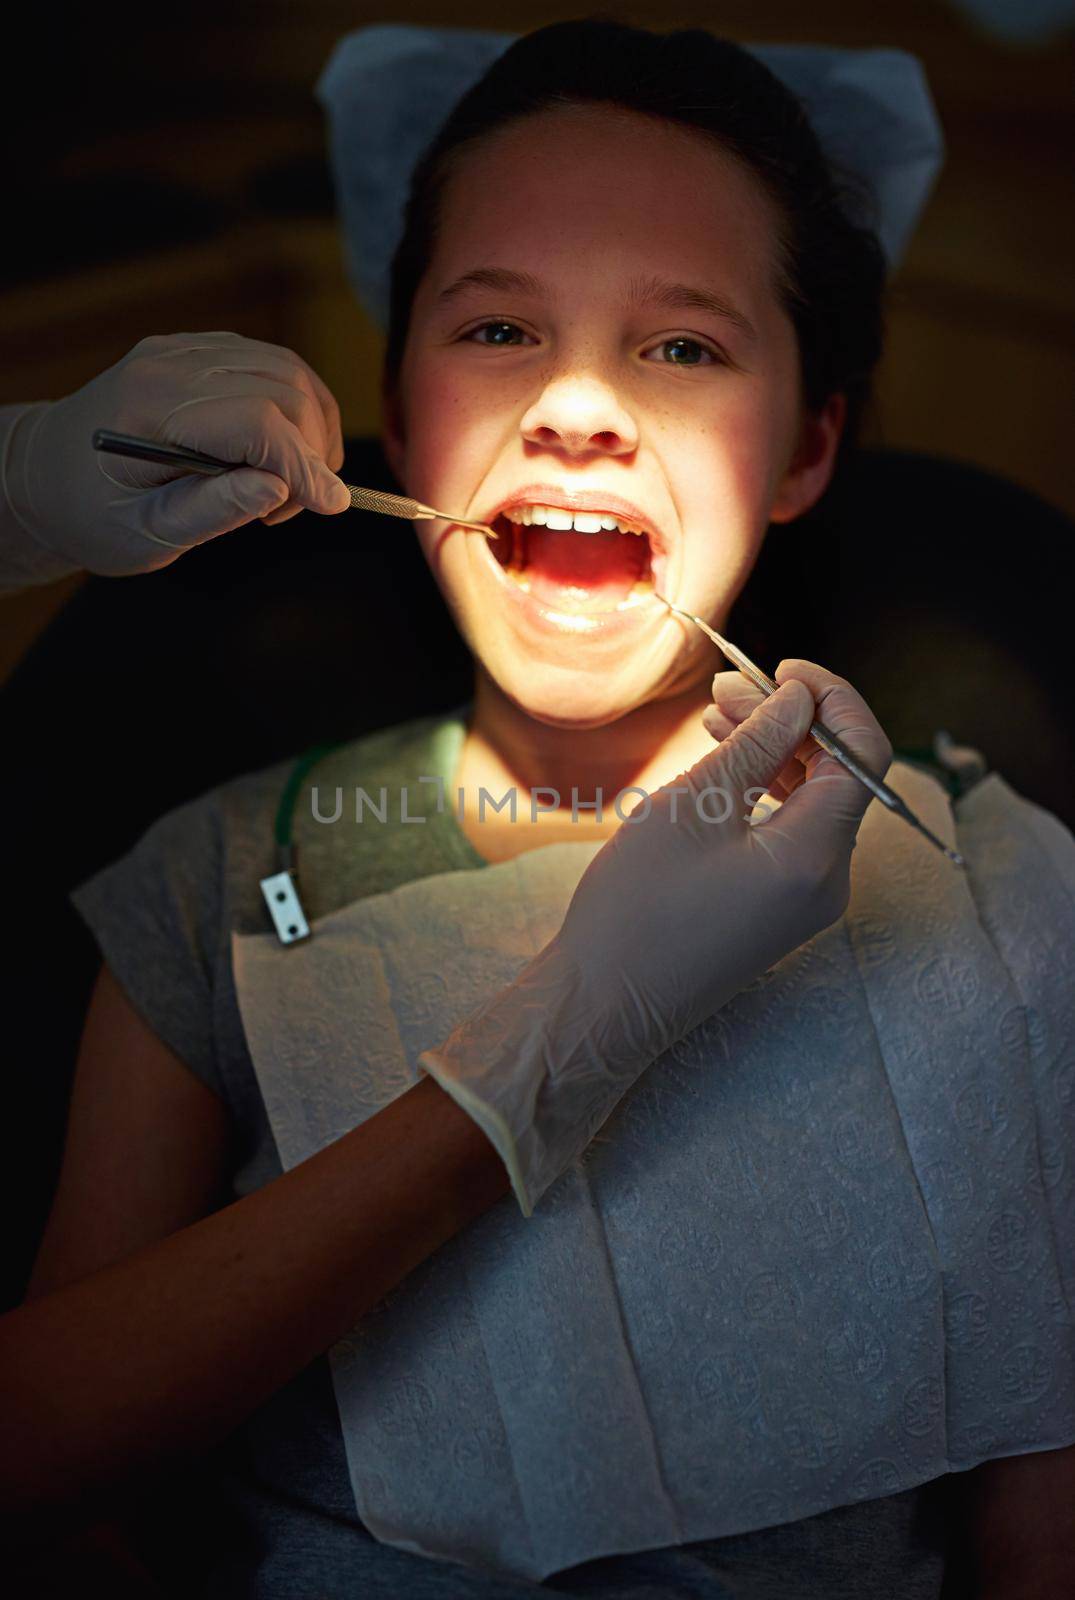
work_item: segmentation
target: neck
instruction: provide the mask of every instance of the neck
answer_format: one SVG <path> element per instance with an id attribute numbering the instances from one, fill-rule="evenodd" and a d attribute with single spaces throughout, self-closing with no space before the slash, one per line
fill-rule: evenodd
<path id="1" fill-rule="evenodd" d="M 701 712 L 711 701 L 708 677 L 676 695 L 648 703 L 600 729 L 566 729 L 536 721 L 506 697 L 479 663 L 476 667 L 474 703 L 460 772 L 492 789 L 495 784 L 531 792 L 538 788 L 553 788 L 560 796 L 560 810 L 571 812 L 573 788 L 579 801 L 592 800 L 600 790 L 607 804 L 622 790 L 634 784 L 651 792 L 679 775 L 715 746 L 700 722 Z"/>

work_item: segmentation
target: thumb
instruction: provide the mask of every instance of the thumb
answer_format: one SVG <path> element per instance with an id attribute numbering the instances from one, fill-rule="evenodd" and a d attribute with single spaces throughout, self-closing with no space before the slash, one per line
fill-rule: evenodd
<path id="1" fill-rule="evenodd" d="M 814 697 L 805 684 L 797 679 L 787 679 L 775 693 L 764 698 L 740 724 L 691 770 L 690 778 L 699 777 L 700 785 L 719 784 L 729 793 L 733 803 L 733 815 L 741 818 L 750 813 L 753 802 L 745 799 L 748 790 L 768 789 L 802 745 L 815 715 Z"/>
<path id="2" fill-rule="evenodd" d="M 290 491 L 284 481 L 275 474 L 243 466 L 210 478 L 189 474 L 173 480 L 153 493 L 151 516 L 147 519 L 149 530 L 157 540 L 187 549 L 264 516 L 287 500 Z"/>

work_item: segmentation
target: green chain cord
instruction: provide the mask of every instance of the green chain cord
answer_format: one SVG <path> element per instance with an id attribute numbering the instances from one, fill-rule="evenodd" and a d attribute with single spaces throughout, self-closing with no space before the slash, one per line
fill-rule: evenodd
<path id="1" fill-rule="evenodd" d="M 275 821 L 275 840 L 281 856 L 285 858 L 290 850 L 294 809 L 302 782 L 312 768 L 325 755 L 351 741 L 339 740 L 312 747 L 300 756 L 292 770 L 280 799 Z"/>

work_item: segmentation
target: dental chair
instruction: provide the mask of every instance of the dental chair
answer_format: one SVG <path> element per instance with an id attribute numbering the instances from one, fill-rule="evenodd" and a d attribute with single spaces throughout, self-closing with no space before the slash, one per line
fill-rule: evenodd
<path id="1" fill-rule="evenodd" d="M 2 1284 L 5 1310 L 22 1298 L 59 1169 L 67 1101 L 80 1031 L 99 960 L 94 943 L 65 899 L 70 888 L 125 851 L 158 815 L 226 779 L 330 741 L 455 706 L 470 695 L 470 659 L 452 625 L 408 524 L 359 512 L 324 519 L 304 512 L 276 529 L 257 524 L 207 544 L 159 572 L 129 579 L 89 578 L 37 640 L 7 683 L 2 697 L 4 746 L 11 762 L 3 801 L 8 945 L 6 1037 L 21 1042 L 6 1075 L 9 1140 L 24 1156 L 17 1172 L 5 1162 L 8 1251 Z M 727 627 L 728 636 L 770 672 L 785 655 L 817 660 L 855 683 L 902 754 L 935 765 L 938 730 L 976 751 L 1018 791 L 1075 826 L 1073 727 L 1066 687 L 1067 587 L 1060 581 L 1073 540 L 1070 519 L 1032 493 L 975 466 L 881 447 L 851 459 L 816 507 L 793 524 L 774 526 Z M 347 481 L 399 492 L 376 439 L 351 441 L 342 475 Z M 950 1596 L 961 1596 L 958 1552 L 953 1553 Z"/>

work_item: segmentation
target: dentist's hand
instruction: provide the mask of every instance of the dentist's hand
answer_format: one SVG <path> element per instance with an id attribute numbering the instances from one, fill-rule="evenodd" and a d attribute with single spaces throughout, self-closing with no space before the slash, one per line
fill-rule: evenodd
<path id="1" fill-rule="evenodd" d="M 424 1051 L 417 1061 L 481 1125 L 503 1158 L 524 1216 L 589 1141 L 645 1067 L 783 957 L 837 920 L 849 902 L 851 853 L 871 792 L 808 738 L 810 722 L 821 719 L 881 779 L 891 763 L 893 748 L 863 699 L 845 680 L 808 661 L 791 660 L 776 669 L 780 690 L 749 707 L 733 699 L 743 716 L 716 748 L 681 777 L 645 799 L 592 859 L 576 888 L 558 935 L 506 987 L 456 1029 L 440 1048 Z M 765 822 L 747 822 L 755 803 L 779 783 L 788 797 Z M 703 719 L 710 732 L 717 712 L 710 708 Z"/>
<path id="2" fill-rule="evenodd" d="M 111 368 L 65 399 L 0 411 L 0 445 L 5 503 L 0 505 L 0 521 L 8 520 L 3 543 L 14 551 L 14 525 L 24 532 L 28 581 L 40 581 L 81 568 L 97 574 L 124 575 L 166 567 L 187 549 L 259 518 L 276 523 L 306 508 L 322 513 L 340 512 L 350 504 L 346 489 L 335 474 L 344 461 L 338 404 L 320 378 L 295 352 L 225 331 L 147 337 Z M 93 451 L 91 438 L 98 426 L 185 446 L 245 465 L 215 478 Z M 14 558 L 10 564 L 17 583 L 22 575 Z"/>

